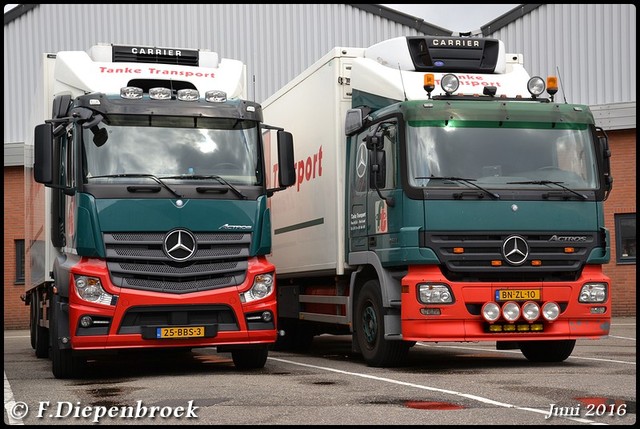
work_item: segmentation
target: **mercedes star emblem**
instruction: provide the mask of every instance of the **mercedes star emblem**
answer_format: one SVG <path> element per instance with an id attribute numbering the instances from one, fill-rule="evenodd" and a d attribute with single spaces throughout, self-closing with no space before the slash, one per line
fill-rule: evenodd
<path id="1" fill-rule="evenodd" d="M 504 242 L 502 248 L 503 255 L 507 262 L 512 265 L 519 265 L 523 264 L 526 260 L 528 256 L 529 252 L 529 248 L 527 243 L 525 239 L 520 236 L 514 235 L 507 238 Z"/>
<path id="2" fill-rule="evenodd" d="M 165 237 L 163 248 L 167 256 L 174 260 L 179 262 L 186 261 L 194 255 L 197 247 L 194 235 L 189 231 L 182 229 L 178 229 L 169 232 Z"/>

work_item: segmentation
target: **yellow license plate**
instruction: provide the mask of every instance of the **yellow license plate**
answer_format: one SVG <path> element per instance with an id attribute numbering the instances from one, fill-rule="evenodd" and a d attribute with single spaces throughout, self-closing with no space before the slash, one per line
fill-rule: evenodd
<path id="1" fill-rule="evenodd" d="M 157 328 L 156 334 L 156 338 L 161 339 L 177 339 L 182 338 L 205 337 L 205 328 L 202 326 L 197 326 L 195 327 L 165 327 Z"/>
<path id="2" fill-rule="evenodd" d="M 536 300 L 540 300 L 541 296 L 541 293 L 539 289 L 511 289 L 507 290 L 496 290 L 496 301 L 517 301 Z"/>

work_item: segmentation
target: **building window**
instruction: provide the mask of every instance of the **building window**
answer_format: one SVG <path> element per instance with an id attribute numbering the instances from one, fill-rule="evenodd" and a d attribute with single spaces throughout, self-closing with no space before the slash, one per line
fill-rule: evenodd
<path id="1" fill-rule="evenodd" d="M 16 265 L 15 280 L 16 284 L 25 284 L 25 244 L 24 240 L 15 240 L 15 250 L 16 260 L 15 267 Z"/>
<path id="2" fill-rule="evenodd" d="M 633 214 L 619 214 L 615 215 L 616 245 L 616 262 L 620 264 L 636 264 L 636 213 Z"/>

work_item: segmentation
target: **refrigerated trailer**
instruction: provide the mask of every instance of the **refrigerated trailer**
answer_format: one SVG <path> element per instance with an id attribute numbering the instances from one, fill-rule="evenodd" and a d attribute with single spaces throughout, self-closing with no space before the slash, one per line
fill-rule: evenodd
<path id="1" fill-rule="evenodd" d="M 295 164 L 297 184 L 271 198 L 273 240 L 271 259 L 278 271 L 278 327 L 284 332 L 275 345 L 283 349 L 305 349 L 319 333 L 352 334 L 353 346 L 371 366 L 398 366 L 416 342 L 496 342 L 497 348 L 517 348 L 531 361 L 564 361 L 571 354 L 577 339 L 607 337 L 611 314 L 611 282 L 601 269 L 610 259 L 609 232 L 605 227 L 603 206 L 612 186 L 607 135 L 595 123 L 589 107 L 557 100 L 558 78 L 530 76 L 523 66 L 523 55 L 507 53 L 502 41 L 488 38 L 415 36 L 393 38 L 366 48 L 336 47 L 262 103 L 265 120 L 283 125 L 296 137 Z M 280 169 L 275 162 L 270 171 L 275 175 Z"/>

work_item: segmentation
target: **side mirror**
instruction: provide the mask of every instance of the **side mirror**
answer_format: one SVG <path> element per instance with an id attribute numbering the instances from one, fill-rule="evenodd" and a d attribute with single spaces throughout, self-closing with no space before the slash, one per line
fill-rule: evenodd
<path id="1" fill-rule="evenodd" d="M 47 185 L 53 183 L 53 125 L 49 123 L 45 123 L 35 127 L 34 136 L 34 178 L 36 182 Z"/>
<path id="2" fill-rule="evenodd" d="M 295 163 L 294 158 L 293 137 L 290 132 L 279 130 L 277 133 L 278 155 L 278 176 L 279 186 L 282 188 L 286 188 L 295 184 L 296 180 L 294 165 Z"/>
<path id="3" fill-rule="evenodd" d="M 354 134 L 363 127 L 364 122 L 363 109 L 351 109 L 347 111 L 345 121 L 345 135 L 349 136 Z"/>
<path id="4" fill-rule="evenodd" d="M 598 143 L 602 158 L 603 170 L 602 174 L 605 182 L 604 186 L 606 194 L 604 195 L 606 200 L 612 189 L 613 185 L 613 178 L 611 174 L 611 168 L 610 164 L 611 152 L 608 141 L 608 136 L 602 128 L 598 127 L 597 130 L 600 134 L 598 137 Z"/>

